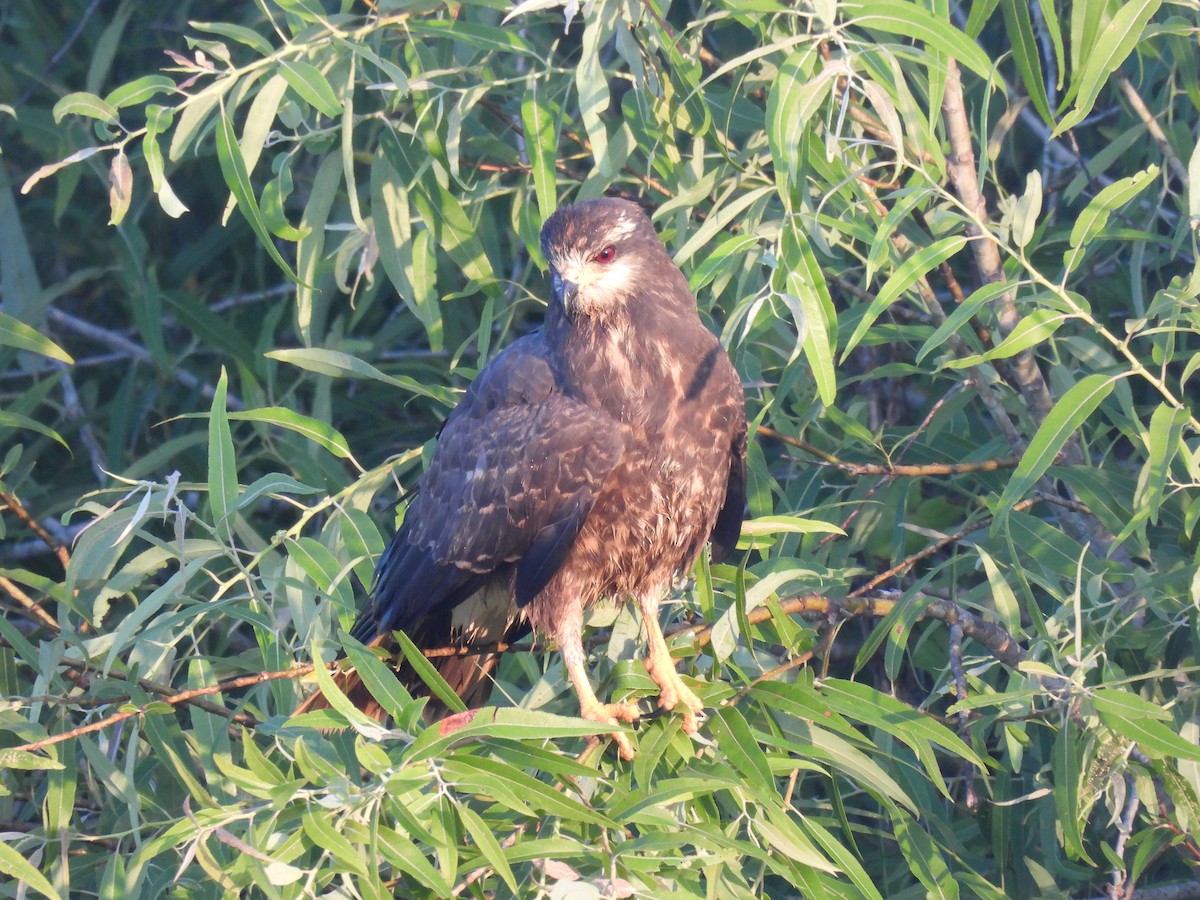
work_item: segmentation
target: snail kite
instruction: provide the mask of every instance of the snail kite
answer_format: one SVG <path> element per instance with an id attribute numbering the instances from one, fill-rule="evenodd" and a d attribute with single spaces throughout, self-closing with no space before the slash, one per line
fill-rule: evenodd
<path id="1" fill-rule="evenodd" d="M 585 609 L 603 598 L 638 602 L 648 645 L 646 668 L 661 690 L 659 706 L 668 711 L 682 706 L 683 728 L 693 733 L 702 703 L 677 674 L 658 620 L 658 606 L 677 574 L 688 569 L 711 538 L 714 559 L 721 559 L 738 540 L 744 507 L 746 424 L 741 384 L 723 347 L 701 322 L 687 282 L 637 204 L 600 198 L 561 208 L 544 224 L 540 244 L 551 271 L 552 295 L 542 329 L 514 342 L 484 367 L 443 426 L 437 448 L 399 529 L 379 561 L 370 602 L 351 631 L 357 639 L 378 645 L 401 629 L 420 647 L 495 644 L 534 629 L 555 639 L 586 718 L 608 725 L 635 721 L 639 711 L 632 702 L 601 703 L 589 682 L 581 636 Z M 434 660 L 449 684 L 471 705 L 486 698 L 496 653 Z M 341 684 L 367 712 L 381 713 L 349 671 Z M 613 735 L 624 759 L 634 756 L 628 734 Z M 318 693 L 302 709 L 326 705 Z"/>

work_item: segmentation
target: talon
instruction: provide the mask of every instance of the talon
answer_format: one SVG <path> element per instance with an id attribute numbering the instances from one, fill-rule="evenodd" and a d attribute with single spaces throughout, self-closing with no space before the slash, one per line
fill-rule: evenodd
<path id="1" fill-rule="evenodd" d="M 627 702 L 616 702 L 605 704 L 600 703 L 581 705 L 581 717 L 602 724 L 617 726 L 620 722 L 635 723 L 640 716 L 640 711 L 635 704 Z M 610 735 L 618 748 L 621 758 L 626 761 L 632 760 L 636 754 L 628 734 L 621 732 L 614 732 Z"/>
<path id="2" fill-rule="evenodd" d="M 684 708 L 682 712 L 682 727 L 685 733 L 692 734 L 698 730 L 697 714 L 705 708 L 703 702 L 682 680 L 675 669 L 673 663 L 661 664 L 648 657 L 645 661 L 646 669 L 660 687 L 660 694 L 658 704 L 661 709 L 671 711 L 675 709 L 682 703 Z"/>

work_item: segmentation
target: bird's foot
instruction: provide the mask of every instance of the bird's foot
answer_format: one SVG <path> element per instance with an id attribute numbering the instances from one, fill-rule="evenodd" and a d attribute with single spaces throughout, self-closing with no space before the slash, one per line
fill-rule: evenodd
<path id="1" fill-rule="evenodd" d="M 595 703 L 581 705 L 581 716 L 586 719 L 607 725 L 617 725 L 621 722 L 634 723 L 640 717 L 640 712 L 635 704 L 627 702 Z M 618 748 L 622 759 L 628 761 L 634 758 L 635 752 L 628 734 L 614 731 L 611 735 Z"/>
<path id="2" fill-rule="evenodd" d="M 658 704 L 661 709 L 668 711 L 674 710 L 682 704 L 684 708 L 682 726 L 684 733 L 693 734 L 698 730 L 698 726 L 696 714 L 701 712 L 704 707 L 703 701 L 684 683 L 675 668 L 672 660 L 659 661 L 647 657 L 645 664 L 647 670 L 660 689 L 660 695 Z"/>

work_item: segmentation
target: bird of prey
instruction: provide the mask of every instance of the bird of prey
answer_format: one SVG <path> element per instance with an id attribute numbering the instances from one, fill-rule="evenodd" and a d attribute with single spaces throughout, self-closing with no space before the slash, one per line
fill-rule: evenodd
<path id="1" fill-rule="evenodd" d="M 661 690 L 659 706 L 666 711 L 681 707 L 684 731 L 694 733 L 703 703 L 678 675 L 659 623 L 658 606 L 676 576 L 689 568 L 711 538 L 714 560 L 726 556 L 739 537 L 745 499 L 746 412 L 739 379 L 723 347 L 698 317 L 694 296 L 641 208 L 627 200 L 597 199 L 560 208 L 545 222 L 540 243 L 550 269 L 552 293 L 542 329 L 517 340 L 483 368 L 441 429 L 435 453 L 398 530 L 379 561 L 369 604 L 351 629 L 354 637 L 373 645 L 388 643 L 393 630 L 403 630 L 418 647 L 492 645 L 534 629 L 554 639 L 579 699 L 582 717 L 613 726 L 638 719 L 638 707 L 630 702 L 601 703 L 589 681 L 582 633 L 585 610 L 602 599 L 638 602 L 647 644 L 646 668 Z M 485 699 L 497 654 L 435 659 L 441 674 L 469 705 Z M 347 672 L 342 685 L 361 707 L 369 707 L 369 697 Z M 624 759 L 635 755 L 629 736 L 619 730 L 613 736 Z M 326 705 L 318 693 L 302 709 Z"/>

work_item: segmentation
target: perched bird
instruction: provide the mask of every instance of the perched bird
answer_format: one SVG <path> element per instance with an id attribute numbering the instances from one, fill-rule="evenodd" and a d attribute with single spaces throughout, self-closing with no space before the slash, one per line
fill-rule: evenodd
<path id="1" fill-rule="evenodd" d="M 694 732 L 702 702 L 679 678 L 659 624 L 658 606 L 678 572 L 688 570 L 711 537 L 714 560 L 726 556 L 739 537 L 745 499 L 746 419 L 740 381 L 723 347 L 701 322 L 687 282 L 637 204 L 602 198 L 559 208 L 544 225 L 540 244 L 550 267 L 552 294 L 542 329 L 516 341 L 484 367 L 442 427 L 435 452 L 399 529 L 379 561 L 369 603 L 351 633 L 368 644 L 386 644 L 394 630 L 404 630 L 418 647 L 497 644 L 533 629 L 554 638 L 586 719 L 610 725 L 637 720 L 639 710 L 633 702 L 601 703 L 589 682 L 582 636 L 585 609 L 603 598 L 639 603 L 648 647 L 646 667 L 661 690 L 659 706 L 668 711 L 682 706 L 684 731 Z M 434 660 L 443 676 L 468 705 L 485 700 L 496 653 Z M 369 707 L 369 697 L 347 672 L 341 685 L 360 706 Z M 635 754 L 627 733 L 613 734 L 625 759 Z M 326 705 L 318 693 L 302 709 Z"/>

